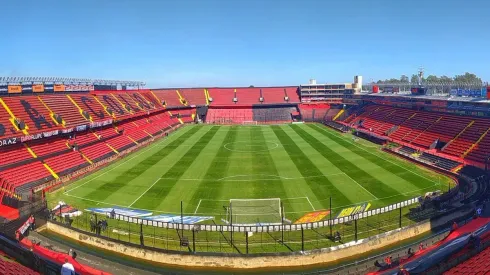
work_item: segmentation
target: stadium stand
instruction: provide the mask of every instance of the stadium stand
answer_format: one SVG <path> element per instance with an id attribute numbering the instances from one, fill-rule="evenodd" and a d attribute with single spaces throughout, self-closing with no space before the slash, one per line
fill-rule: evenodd
<path id="1" fill-rule="evenodd" d="M 470 258 L 469 260 L 465 261 L 458 265 L 443 273 L 446 275 L 467 274 L 488 274 L 490 267 L 490 247 L 488 247 L 482 251 L 475 256 Z"/>
<path id="2" fill-rule="evenodd" d="M 299 98 L 297 95 L 297 87 L 270 87 L 268 88 L 261 88 L 262 94 L 263 99 L 264 99 L 263 103 L 266 104 L 293 103 L 297 103 L 299 102 Z"/>
<path id="3" fill-rule="evenodd" d="M 252 120 L 254 121 L 261 122 L 274 123 L 291 122 L 292 120 L 291 113 L 296 111 L 296 107 L 272 107 L 268 108 L 254 107 L 252 110 Z"/>
<path id="4" fill-rule="evenodd" d="M 0 178 L 9 192 L 30 192 L 31 188 L 50 181 L 109 157 L 116 155 L 121 151 L 128 149 L 179 124 L 193 122 L 195 117 L 195 108 L 188 108 L 181 110 L 172 110 L 175 114 L 171 117 L 164 109 L 156 94 L 169 105 L 178 105 L 185 108 L 186 99 L 176 91 L 163 91 L 154 93 L 148 89 L 140 91 L 100 91 L 85 93 L 15 96 L 0 98 L 0 137 L 4 138 L 17 137 L 17 139 L 6 139 L 0 148 Z M 191 98 L 201 103 L 205 103 L 205 95 L 203 90 L 201 96 Z"/>
<path id="5" fill-rule="evenodd" d="M 210 88 L 209 90 L 208 88 L 208 93 L 211 100 L 210 105 L 211 106 L 229 106 L 237 104 L 232 100 L 235 98 L 235 89 L 231 88 Z"/>
<path id="6" fill-rule="evenodd" d="M 14 116 L 14 117 L 19 119 L 26 124 L 29 133 L 33 134 L 32 133 L 40 131 L 46 131 L 58 128 L 56 124 L 50 116 L 50 112 L 41 103 L 36 96 L 28 96 L 24 97 L 18 96 L 13 97 L 7 97 L 3 98 L 3 100 L 10 110 Z"/>
<path id="7" fill-rule="evenodd" d="M 182 96 L 187 100 L 190 105 L 205 105 L 207 104 L 206 99 L 205 88 L 200 88 L 202 89 L 181 89 L 179 90 Z"/>
<path id="8" fill-rule="evenodd" d="M 18 274 L 27 275 L 39 275 L 40 273 L 34 271 L 22 265 L 11 260 L 6 260 L 4 257 L 0 256 L 0 274 L 9 275 L 20 275 Z"/>
<path id="9" fill-rule="evenodd" d="M 301 115 L 302 119 L 305 121 L 310 122 L 314 121 L 323 122 L 328 111 L 330 109 L 330 105 L 325 103 L 319 103 L 317 104 L 299 104 L 299 108 Z"/>
<path id="10" fill-rule="evenodd" d="M 48 95 L 42 97 L 42 100 L 51 111 L 55 114 L 60 116 L 63 121 L 62 125 L 69 126 L 73 126 L 82 124 L 87 123 L 88 119 L 82 116 L 81 109 L 78 109 L 70 99 L 68 95 Z"/>
<path id="11" fill-rule="evenodd" d="M 118 156 L 122 152 L 182 124 L 195 122 L 200 109 L 206 123 L 229 124 L 291 122 L 299 110 L 304 121 L 321 121 L 333 128 L 345 132 L 354 127 L 366 133 L 370 133 L 401 144 L 398 153 L 451 172 L 461 169 L 465 159 L 482 163 L 489 157 L 490 147 L 490 119 L 433 112 L 423 110 L 371 104 L 345 112 L 345 106 L 323 103 L 301 103 L 297 87 L 247 87 L 243 88 L 220 88 L 166 89 L 131 91 L 94 91 L 85 93 L 15 96 L 0 98 L 0 137 L 23 137 L 22 142 L 7 146 L 0 146 L 0 195 L 3 201 L 4 197 L 17 197 L 19 193 L 26 194 L 35 187 L 59 178 L 103 160 Z M 349 207 L 340 212 L 340 216 L 349 216 L 371 207 L 368 202 L 364 205 Z M 489 187 L 478 181 L 476 193 L 484 197 Z M 12 210 L 4 203 L 0 208 L 0 216 L 7 217 Z M 447 274 L 457 274 L 466 270 L 474 263 L 470 260 L 467 266 L 456 268 Z M 479 257 L 480 261 L 486 261 L 489 253 L 487 248 Z M 0 256 L 0 273 L 8 271 Z M 44 133 L 54 130 L 59 131 L 53 136 Z M 18 269 L 23 274 L 38 274 Z M 32 137 L 36 133 L 41 133 L 41 136 Z M 94 122 L 107 122 L 107 124 L 97 124 Z M 459 237 L 453 234 L 451 238 Z M 485 266 L 477 267 L 482 270 Z"/>
<path id="12" fill-rule="evenodd" d="M 251 108 L 219 108 L 221 109 L 210 108 L 207 113 L 206 120 L 207 123 L 222 124 L 241 124 L 247 121 L 254 121 L 253 112 Z"/>
<path id="13" fill-rule="evenodd" d="M 237 88 L 236 91 L 236 96 L 238 99 L 237 105 L 245 105 L 250 106 L 254 104 L 259 104 L 260 102 L 259 98 L 261 97 L 261 89 L 259 88 Z"/>
<path id="14" fill-rule="evenodd" d="M 388 106 L 374 105 L 368 105 L 361 109 L 360 113 L 354 114 L 345 119 L 342 123 L 361 129 L 365 129 L 374 134 L 381 136 L 387 136 L 394 141 L 413 145 L 421 149 L 437 149 L 442 153 L 455 158 L 472 160 L 480 163 L 485 161 L 485 157 L 490 147 L 488 133 L 490 126 L 490 119 L 476 118 L 465 116 L 459 116 L 450 114 L 436 113 Z"/>
<path id="15" fill-rule="evenodd" d="M 110 119 L 112 116 L 107 113 L 103 106 L 99 103 L 98 103 L 96 98 L 89 94 L 72 94 L 71 97 L 79 107 L 83 110 L 88 112 L 93 121 L 102 121 L 100 120 Z"/>
<path id="16" fill-rule="evenodd" d="M 9 165 L 10 164 L 18 162 L 21 162 L 32 159 L 33 156 L 30 154 L 26 147 L 20 144 L 9 147 L 0 147 L 0 171 L 4 167 Z"/>
<path id="17" fill-rule="evenodd" d="M 21 191 L 22 190 L 17 188 L 29 183 L 33 183 L 41 180 L 46 181 L 53 179 L 53 176 L 50 172 L 42 163 L 38 161 L 34 161 L 23 165 L 10 168 L 0 171 L 0 177 L 6 180 L 12 184 L 17 191 Z"/>
<path id="18" fill-rule="evenodd" d="M 155 90 L 151 91 L 156 95 L 160 102 L 165 102 L 166 107 L 176 107 L 183 106 L 187 105 L 187 103 L 185 104 L 181 101 L 182 97 L 177 89 L 165 89 L 161 90 Z"/>

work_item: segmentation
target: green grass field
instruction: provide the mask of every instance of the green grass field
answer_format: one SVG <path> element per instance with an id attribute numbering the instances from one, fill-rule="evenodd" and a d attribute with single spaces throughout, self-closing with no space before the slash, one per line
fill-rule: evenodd
<path id="1" fill-rule="evenodd" d="M 363 140 L 353 141 L 351 134 L 342 134 L 318 124 L 266 126 L 187 126 L 135 153 L 48 196 L 51 203 L 62 200 L 79 208 L 117 206 L 150 210 L 155 214 L 180 214 L 180 202 L 183 201 L 184 212 L 189 215 L 214 216 L 217 224 L 226 216 L 224 206 L 228 206 L 230 199 L 254 199 L 281 198 L 287 219 L 294 221 L 305 213 L 329 208 L 329 198 L 332 197 L 332 206 L 334 214 L 345 207 L 364 202 L 371 202 L 373 208 L 379 207 L 412 198 L 432 190 L 446 190 L 450 179 L 381 151 L 378 146 Z"/>

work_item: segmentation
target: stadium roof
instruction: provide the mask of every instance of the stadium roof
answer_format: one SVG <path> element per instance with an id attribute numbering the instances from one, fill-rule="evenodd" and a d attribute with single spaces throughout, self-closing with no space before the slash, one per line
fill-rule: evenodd
<path id="1" fill-rule="evenodd" d="M 18 83 L 22 84 L 43 83 L 51 83 L 74 84 L 81 84 L 104 85 L 118 85 L 132 87 L 139 87 L 147 85 L 145 82 L 137 81 L 111 80 L 92 79 L 84 78 L 78 78 L 56 77 L 0 77 L 0 84 L 11 84 Z"/>

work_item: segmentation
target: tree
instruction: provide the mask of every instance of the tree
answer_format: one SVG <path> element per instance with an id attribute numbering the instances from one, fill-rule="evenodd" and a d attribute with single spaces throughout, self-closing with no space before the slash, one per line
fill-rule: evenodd
<path id="1" fill-rule="evenodd" d="M 439 83 L 444 84 L 453 84 L 454 82 L 472 84 L 482 84 L 482 80 L 474 74 L 467 72 L 462 75 L 457 75 L 453 78 L 449 77 L 445 75 L 439 77 L 435 75 L 430 75 L 426 78 L 422 78 L 422 83 L 426 82 L 435 84 Z M 405 75 L 401 75 L 399 79 L 391 78 L 392 79 L 379 80 L 375 83 L 382 84 L 401 84 L 405 83 L 418 84 L 419 80 L 417 74 L 413 74 L 410 79 Z"/>
<path id="2" fill-rule="evenodd" d="M 412 83 L 418 83 L 418 75 L 414 74 L 413 74 L 410 81 Z"/>
<path id="3" fill-rule="evenodd" d="M 409 79 L 408 76 L 404 75 L 403 74 L 400 78 L 400 83 L 409 83 Z"/>
<path id="4" fill-rule="evenodd" d="M 453 79 L 447 76 L 444 75 L 439 78 L 439 79 L 441 83 L 452 83 L 453 81 Z"/>
<path id="5" fill-rule="evenodd" d="M 454 81 L 456 82 L 465 83 L 482 83 L 482 80 L 479 78 L 474 74 L 466 72 L 464 75 L 457 75 L 454 77 Z"/>
<path id="6" fill-rule="evenodd" d="M 427 82 L 432 83 L 436 83 L 440 82 L 440 80 L 437 76 L 433 75 L 429 75 L 426 79 Z"/>

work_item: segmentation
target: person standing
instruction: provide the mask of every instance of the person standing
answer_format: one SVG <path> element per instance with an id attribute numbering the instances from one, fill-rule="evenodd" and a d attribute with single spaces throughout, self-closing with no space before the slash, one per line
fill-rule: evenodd
<path id="1" fill-rule="evenodd" d="M 65 258 L 65 262 L 62 266 L 61 271 L 61 275 L 76 275 L 74 266 L 70 263 L 69 264 L 68 258 Z"/>

